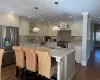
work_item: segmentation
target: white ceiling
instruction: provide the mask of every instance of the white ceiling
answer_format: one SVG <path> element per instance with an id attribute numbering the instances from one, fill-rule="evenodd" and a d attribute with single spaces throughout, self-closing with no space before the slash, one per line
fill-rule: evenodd
<path id="1" fill-rule="evenodd" d="M 86 12 L 90 12 L 90 18 L 91 18 L 93 22 L 100 22 L 100 18 L 99 20 L 100 14 L 100 0 L 0 0 L 0 10 L 1 14 L 3 11 L 3 13 L 14 12 L 17 14 L 21 15 L 26 16 L 26 17 L 31 16 L 31 18 L 35 18 L 36 16 L 35 17 L 35 12 L 34 7 L 37 6 L 39 7 L 38 15 L 42 15 L 44 16 L 39 18 L 43 19 L 47 21 L 51 21 L 55 20 L 55 12 L 56 6 L 54 4 L 55 1 L 58 1 L 59 3 L 58 7 L 58 11 L 59 21 L 62 20 L 60 21 L 70 20 L 69 18 L 70 16 L 74 16 L 73 17 L 71 20 L 75 19 L 76 18 L 78 20 L 82 19 L 82 14 L 80 13 Z"/>

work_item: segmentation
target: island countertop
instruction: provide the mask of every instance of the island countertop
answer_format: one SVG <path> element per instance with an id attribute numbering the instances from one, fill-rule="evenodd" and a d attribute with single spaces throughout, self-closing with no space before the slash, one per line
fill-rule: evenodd
<path id="1" fill-rule="evenodd" d="M 51 56 L 55 57 L 62 58 L 75 51 L 74 49 L 62 48 L 58 48 L 60 49 L 49 49 L 50 51 Z"/>

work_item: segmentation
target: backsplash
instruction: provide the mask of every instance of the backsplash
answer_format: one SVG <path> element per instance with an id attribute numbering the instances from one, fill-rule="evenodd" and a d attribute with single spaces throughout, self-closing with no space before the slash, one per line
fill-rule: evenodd
<path id="1" fill-rule="evenodd" d="M 33 42 L 34 39 L 35 42 L 39 42 L 43 41 L 43 36 L 36 36 L 38 37 L 34 36 L 20 36 L 19 39 L 19 43 L 24 43 Z M 68 41 L 73 42 L 71 41 L 78 42 L 82 42 L 82 37 L 71 37 L 71 40 L 68 39 L 64 40 L 59 40 L 61 39 L 57 36 L 58 37 L 54 36 L 56 37 L 52 36 L 51 37 L 50 36 L 51 40 L 56 39 L 58 41 Z"/>

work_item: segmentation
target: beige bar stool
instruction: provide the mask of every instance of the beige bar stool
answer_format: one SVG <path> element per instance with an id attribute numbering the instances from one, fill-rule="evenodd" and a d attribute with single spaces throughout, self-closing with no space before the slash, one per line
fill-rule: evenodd
<path id="1" fill-rule="evenodd" d="M 2 61 L 4 50 L 5 49 L 0 49 L 0 80 L 2 80 L 1 77 L 1 71 Z"/>
<path id="2" fill-rule="evenodd" d="M 38 70 L 39 74 L 43 76 L 49 80 L 50 80 L 50 79 L 53 75 L 55 73 L 57 66 L 57 64 L 56 60 L 53 59 L 53 61 L 50 55 L 48 50 L 43 50 L 37 49 L 35 50 L 38 56 Z"/>
<path id="3" fill-rule="evenodd" d="M 22 47 L 17 46 L 13 46 L 13 49 L 15 53 L 16 59 L 16 78 L 19 74 L 20 75 L 22 80 L 23 80 L 24 75 L 25 63 L 25 57 L 24 52 L 22 48 Z M 21 72 L 21 76 L 20 74 Z"/>
<path id="4" fill-rule="evenodd" d="M 24 51 L 26 56 L 26 80 L 27 80 L 29 75 L 30 75 L 29 72 L 35 73 L 34 74 L 33 78 L 34 77 L 35 78 L 37 70 L 37 66 L 38 68 L 37 63 L 37 57 L 35 52 L 33 48 L 23 48 Z"/>

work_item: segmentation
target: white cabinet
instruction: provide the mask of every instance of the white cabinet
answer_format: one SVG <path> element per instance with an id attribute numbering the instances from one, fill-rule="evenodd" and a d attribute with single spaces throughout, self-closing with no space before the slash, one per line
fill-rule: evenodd
<path id="1" fill-rule="evenodd" d="M 47 31 L 49 37 L 50 36 L 57 36 L 58 31 L 54 31 L 51 29 L 55 26 L 51 24 L 49 24 L 48 27 L 48 33 Z"/>
<path id="2" fill-rule="evenodd" d="M 29 35 L 29 19 L 21 17 L 20 16 L 19 23 L 19 35 Z"/>
<path id="3" fill-rule="evenodd" d="M 72 24 L 71 35 L 72 36 L 82 36 L 82 21 L 78 21 L 80 22 L 75 22 Z"/>
<path id="4" fill-rule="evenodd" d="M 19 27 L 19 16 L 17 16 L 13 14 L 0 14 L 0 25 L 11 26 Z"/>
<path id="5" fill-rule="evenodd" d="M 75 59 L 76 63 L 81 63 L 82 50 L 82 46 L 80 45 L 75 45 L 75 47 L 74 47 L 76 51 L 75 52 Z"/>

